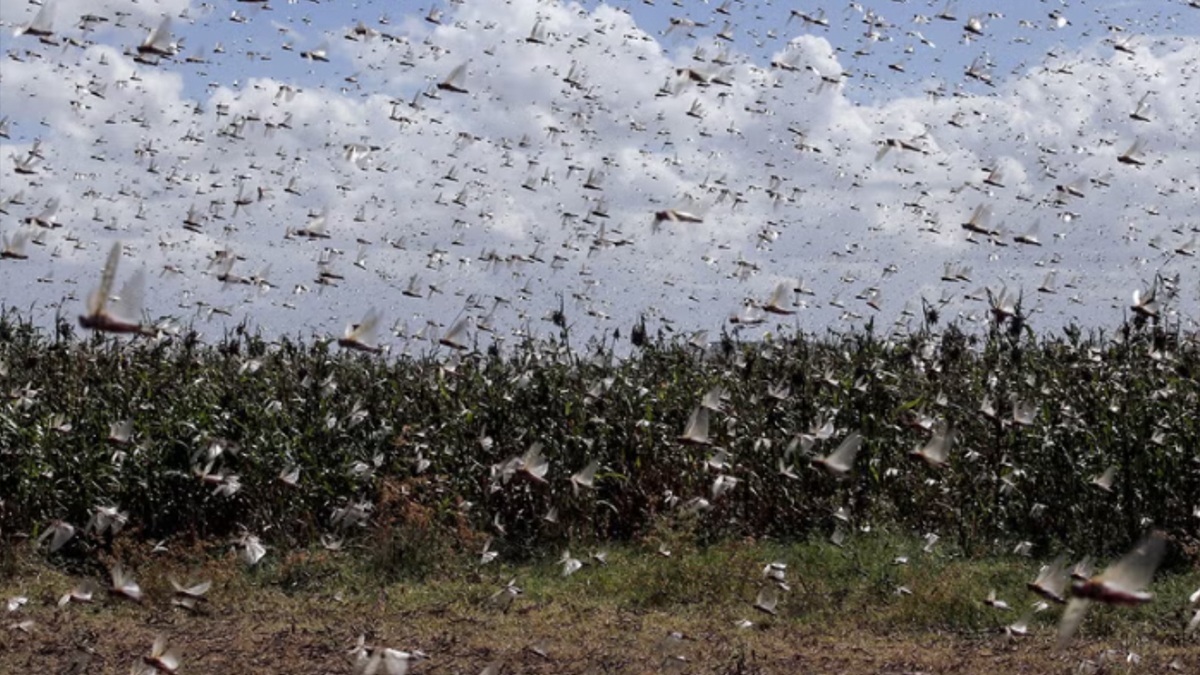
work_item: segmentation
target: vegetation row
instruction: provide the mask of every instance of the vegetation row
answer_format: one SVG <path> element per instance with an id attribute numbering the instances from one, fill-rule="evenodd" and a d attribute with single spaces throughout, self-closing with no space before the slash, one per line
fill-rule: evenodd
<path id="1" fill-rule="evenodd" d="M 994 327 L 977 335 L 931 323 L 903 335 L 783 333 L 757 341 L 654 336 L 637 326 L 631 353 L 618 359 L 614 340 L 568 349 L 568 334 L 483 350 L 430 349 L 422 355 L 377 355 L 338 350 L 330 340 L 268 339 L 241 326 L 213 344 L 186 330 L 153 338 L 80 337 L 64 318 L 49 335 L 10 309 L 0 313 L 0 523 L 4 536 L 39 535 L 66 522 L 80 535 L 64 549 L 106 545 L 113 521 L 149 540 L 184 536 L 208 540 L 253 535 L 278 548 L 373 537 L 396 555 L 434 555 L 434 551 L 489 546 L 517 559 L 581 542 L 641 540 L 665 522 L 686 522 L 700 543 L 752 538 L 794 540 L 871 527 L 938 535 L 973 556 L 1024 546 L 1036 551 L 1099 554 L 1124 550 L 1153 526 L 1175 540 L 1170 560 L 1199 559 L 1196 531 L 1200 521 L 1200 348 L 1196 336 L 1158 326 L 1123 325 L 1116 330 L 1037 335 L 1025 327 Z M 838 471 L 835 450 L 852 444 L 849 471 Z"/>

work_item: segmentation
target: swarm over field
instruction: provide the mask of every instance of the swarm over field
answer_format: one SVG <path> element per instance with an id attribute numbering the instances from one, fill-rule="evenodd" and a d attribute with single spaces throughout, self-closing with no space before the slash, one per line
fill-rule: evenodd
<path id="1" fill-rule="evenodd" d="M 615 358 L 611 341 L 571 351 L 565 336 L 480 352 L 391 357 L 335 351 L 327 342 L 268 341 L 243 329 L 207 345 L 186 334 L 158 339 L 77 338 L 65 320 L 48 336 L 13 314 L 0 315 L 0 486 L 2 531 L 39 535 L 58 520 L 80 529 L 104 506 L 150 539 L 185 533 L 206 538 L 256 533 L 273 547 L 309 546 L 322 537 L 389 536 L 408 547 L 425 540 L 464 550 L 491 535 L 508 556 L 544 553 L 570 541 L 637 540 L 665 514 L 690 514 L 704 540 L 750 537 L 800 538 L 833 531 L 840 515 L 859 525 L 889 525 L 908 532 L 937 532 L 969 553 L 984 554 L 1022 541 L 1092 553 L 1126 547 L 1152 525 L 1181 543 L 1171 555 L 1195 556 L 1200 488 L 1199 349 L 1195 335 L 1124 325 L 1113 335 L 1066 329 L 1061 336 L 995 329 L 979 336 L 931 326 L 901 337 L 859 334 L 785 335 L 746 345 L 724 336 L 712 343 L 648 339 L 627 358 Z M 855 432 L 863 439 L 849 472 L 839 479 L 811 467 Z M 697 409 L 707 418 L 707 445 L 680 441 Z M 910 456 L 933 443 L 939 463 Z"/>

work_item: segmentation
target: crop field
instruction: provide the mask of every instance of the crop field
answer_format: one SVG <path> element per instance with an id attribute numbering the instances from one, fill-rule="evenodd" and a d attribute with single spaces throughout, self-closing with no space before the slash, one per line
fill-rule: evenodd
<path id="1" fill-rule="evenodd" d="M 1200 673 L 1200 1 L 792 0 L 0 0 L 0 675 L 411 675 Z"/>
<path id="2" fill-rule="evenodd" d="M 7 309 L 0 319 L 0 499 L 0 590 L 9 601 L 0 659 L 4 672 L 125 672 L 169 666 L 179 648 L 178 672 L 539 672 L 952 672 L 1185 671 L 1199 667 L 1194 592 L 1200 585 L 1200 345 L 1195 336 L 1156 325 L 1122 325 L 1112 332 L 1037 335 L 1017 325 L 974 334 L 932 324 L 906 335 L 785 333 L 751 344 L 724 335 L 675 339 L 634 330 L 634 346 L 612 340 L 572 346 L 566 329 L 553 339 L 462 351 L 433 346 L 416 357 L 352 353 L 325 341 L 268 340 L 244 327 L 208 344 L 187 331 L 135 339 L 77 335 L 66 319 L 47 334 Z M 1062 610 L 1025 589 L 1052 560 L 1083 561 L 1097 573 L 1136 545 L 1129 557 L 1151 558 L 1153 601 L 1136 607 L 1093 607 L 1072 642 L 1054 639 Z"/>

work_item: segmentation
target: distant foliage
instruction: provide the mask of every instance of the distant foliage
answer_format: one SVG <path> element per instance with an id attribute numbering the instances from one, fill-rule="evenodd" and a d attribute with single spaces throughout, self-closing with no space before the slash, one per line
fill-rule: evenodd
<path id="1" fill-rule="evenodd" d="M 1044 549 L 1097 553 L 1125 548 L 1151 525 L 1164 529 L 1194 555 L 1200 503 L 1200 347 L 1195 336 L 1151 326 L 1122 326 L 1114 336 L 1068 329 L 1060 336 L 997 329 L 978 335 L 928 326 L 899 338 L 873 334 L 779 335 L 750 344 L 726 336 L 705 347 L 638 333 L 639 348 L 620 360 L 603 344 L 572 352 L 562 340 L 524 342 L 469 355 L 377 356 L 338 351 L 328 342 L 269 341 L 242 328 L 209 345 L 186 333 L 159 339 L 77 336 L 68 321 L 46 336 L 13 312 L 0 312 L 0 530 L 35 535 L 60 518 L 82 529 L 99 505 L 127 511 L 130 530 L 148 539 L 180 535 L 210 538 L 256 532 L 276 547 L 312 546 L 316 541 L 375 537 L 415 565 L 433 565 L 409 555 L 439 539 L 468 551 L 490 536 L 509 557 L 548 551 L 569 541 L 636 540 L 650 536 L 665 518 L 687 518 L 703 542 L 746 537 L 801 538 L 865 524 L 940 535 L 969 554 L 988 554 L 1026 540 Z M 847 479 L 811 468 L 812 459 L 831 453 L 851 431 L 864 439 Z M 939 429 L 954 432 L 947 461 L 941 468 L 910 456 Z M 702 399 L 709 405 L 709 446 L 678 440 Z M 537 442 L 548 467 L 540 479 L 530 451 Z M 594 479 L 571 480 L 596 459 Z M 1109 490 L 1092 483 L 1115 466 Z"/>

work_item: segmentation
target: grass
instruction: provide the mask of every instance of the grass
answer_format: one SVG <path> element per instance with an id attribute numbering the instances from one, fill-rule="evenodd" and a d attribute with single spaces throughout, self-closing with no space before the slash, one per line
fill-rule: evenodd
<path id="1" fill-rule="evenodd" d="M 78 580 L 24 546 L 12 553 L 0 594 L 29 596 L 29 603 L 7 619 L 34 619 L 32 636 L 10 630 L 0 635 L 0 671 L 49 672 L 89 653 L 91 673 L 124 673 L 159 632 L 184 648 L 185 672 L 349 672 L 353 658 L 347 654 L 361 633 L 370 642 L 429 654 L 416 672 L 477 672 L 497 658 L 506 660 L 514 672 L 656 672 L 673 650 L 687 657 L 687 673 L 794 672 L 796 667 L 861 672 L 913 669 L 956 670 L 1009 666 L 1031 672 L 1059 672 L 1084 659 L 1113 659 L 1105 650 L 1134 651 L 1149 663 L 1200 666 L 1200 642 L 1183 634 L 1185 598 L 1200 585 L 1200 570 L 1163 574 L 1153 583 L 1156 601 L 1140 608 L 1093 608 L 1076 643 L 1062 653 L 1052 650 L 1058 608 L 1035 615 L 1031 637 L 1012 641 L 1002 631 L 1035 599 L 1023 587 L 1037 572 L 1037 562 L 1017 555 L 968 560 L 948 545 L 924 554 L 921 541 L 880 532 L 853 534 L 842 549 L 825 542 L 732 541 L 703 547 L 681 545 L 666 558 L 655 540 L 609 548 L 606 566 L 593 562 L 564 578 L 555 556 L 516 565 L 500 559 L 482 566 L 474 556 L 456 555 L 423 572 L 423 581 L 386 579 L 369 550 L 271 552 L 257 567 L 247 568 L 226 547 L 182 547 L 152 556 L 122 540 L 116 546 L 148 597 L 142 606 L 102 597 L 95 604 L 54 609 L 54 601 Z M 790 587 L 773 618 L 752 609 L 765 563 L 786 561 Z M 168 578 L 215 580 L 204 612 L 194 615 L 170 607 Z M 512 578 L 523 591 L 506 612 L 488 599 Z M 981 602 L 991 588 L 1017 608 L 1004 613 Z M 673 630 L 689 637 L 675 646 L 662 644 Z M 751 629 L 734 627 L 742 618 L 756 623 Z M 893 562 L 901 554 L 910 558 L 905 566 Z M 591 551 L 571 551 L 585 561 Z M 913 594 L 897 595 L 900 584 Z"/>
<path id="2" fill-rule="evenodd" d="M 1175 326 L 1125 324 L 1115 333 L 1036 335 L 1024 325 L 994 326 L 979 336 L 929 325 L 901 334 L 782 335 L 750 345 L 725 335 L 709 350 L 659 338 L 619 361 L 604 343 L 573 352 L 561 340 L 527 340 L 483 353 L 376 358 L 331 351 L 326 341 L 267 340 L 242 328 L 209 346 L 188 332 L 129 342 L 97 335 L 80 341 L 66 320 L 49 336 L 0 307 L 0 592 L 31 597 L 13 617 L 33 620 L 33 633 L 0 632 L 0 672 L 126 672 L 159 632 L 183 646 L 188 672 L 348 672 L 355 639 L 429 653 L 422 672 L 471 673 L 502 657 L 514 672 L 655 672 L 667 666 L 712 673 L 947 671 L 1062 672 L 1086 657 L 1120 671 L 1108 649 L 1133 650 L 1164 669 L 1177 659 L 1197 668 L 1195 638 L 1184 638 L 1185 599 L 1200 583 L 1196 511 L 1200 341 Z M 1057 609 L 1036 615 L 1031 639 L 1010 641 L 1001 631 L 1029 605 L 1024 585 L 1055 554 L 1118 556 L 1151 526 L 1167 532 L 1171 545 L 1148 607 L 1092 610 L 1076 648 L 1052 650 Z M 100 602 L 57 610 L 54 602 L 81 577 L 104 580 L 116 560 L 136 576 L 150 599 L 143 605 Z M 713 469 L 709 450 L 677 441 L 694 407 L 717 386 L 724 392 L 709 416 L 712 443 L 730 452 L 727 467 Z M 935 423 L 953 426 L 958 438 L 947 466 L 936 470 L 906 457 Z M 854 430 L 866 439 L 849 476 L 838 481 L 808 465 Z M 213 578 L 212 605 L 196 617 L 169 606 L 170 579 Z M 786 561 L 790 586 L 772 617 L 752 609 L 766 562 Z M 83 527 L 97 506 L 118 506 L 130 522 L 118 536 L 86 534 Z M 55 554 L 33 543 L 55 518 L 75 524 L 80 533 Z M 229 542 L 246 532 L 261 536 L 269 551 L 260 565 L 246 569 Z M 609 560 L 563 579 L 556 562 L 566 548 L 581 560 L 604 548 Z M 543 481 L 510 467 L 536 442 L 549 463 Z M 511 578 L 525 591 L 506 613 L 487 600 Z M 570 476 L 594 460 L 600 464 L 593 487 L 578 489 Z M 1089 486 L 1090 479 L 1115 465 L 1118 475 L 1111 493 Z M 991 589 L 1017 609 L 1004 614 L 981 603 Z M 132 439 L 109 441 L 110 424 L 130 421 Z M 943 537 L 930 554 L 914 536 L 925 532 Z M 718 474 L 737 484 L 719 497 L 711 487 Z M 849 533 L 844 549 L 828 543 L 835 526 Z M 821 419 L 837 428 L 832 438 L 814 440 Z M 1033 559 L 1007 554 L 1017 542 L 1029 542 Z M 318 547 L 332 535 L 344 541 L 341 553 Z M 486 540 L 500 559 L 478 564 Z M 149 555 L 157 540 L 167 540 L 169 552 Z M 345 513 L 365 514 L 363 524 L 346 524 Z M 691 638 L 663 644 L 673 630 Z M 279 479 L 298 468 L 298 485 Z"/>

